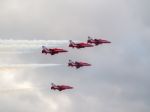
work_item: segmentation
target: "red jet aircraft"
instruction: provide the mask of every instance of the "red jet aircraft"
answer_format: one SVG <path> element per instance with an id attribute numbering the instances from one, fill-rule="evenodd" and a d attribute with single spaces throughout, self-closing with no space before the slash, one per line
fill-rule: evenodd
<path id="1" fill-rule="evenodd" d="M 92 43 L 96 45 L 97 45 L 105 43 L 111 43 L 111 42 L 106 40 L 100 39 L 93 39 L 90 37 L 88 37 L 87 43 L 93 44 Z"/>
<path id="2" fill-rule="evenodd" d="M 42 53 L 48 54 L 48 53 L 52 55 L 53 55 L 64 52 L 68 52 L 68 51 L 63 49 L 57 48 L 55 48 L 49 49 L 44 46 L 42 46 Z"/>
<path id="3" fill-rule="evenodd" d="M 70 42 L 69 47 L 80 49 L 81 48 L 89 47 L 93 47 L 94 46 L 88 43 L 82 43 L 84 42 L 80 43 L 74 43 L 71 39 Z"/>
<path id="4" fill-rule="evenodd" d="M 55 85 L 53 82 L 51 85 L 51 90 L 59 90 L 60 91 L 68 89 L 73 89 L 73 87 L 65 85 Z"/>
<path id="5" fill-rule="evenodd" d="M 76 62 L 78 61 L 72 62 L 74 61 L 69 60 L 68 66 L 75 67 L 77 68 L 75 69 L 77 69 L 84 66 L 90 66 L 92 65 L 84 62 Z"/>

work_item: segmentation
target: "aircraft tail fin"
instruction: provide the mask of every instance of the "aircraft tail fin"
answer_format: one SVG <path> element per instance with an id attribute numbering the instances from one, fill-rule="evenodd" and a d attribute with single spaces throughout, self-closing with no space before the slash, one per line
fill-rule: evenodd
<path id="1" fill-rule="evenodd" d="M 46 46 L 42 46 L 42 49 L 48 52 L 49 52 L 49 50 Z"/>
<path id="2" fill-rule="evenodd" d="M 73 63 L 73 61 L 71 60 L 69 60 L 69 63 Z"/>
<path id="3" fill-rule="evenodd" d="M 42 46 L 42 49 L 47 49 L 46 46 Z"/>
<path id="4" fill-rule="evenodd" d="M 74 45 L 75 43 L 71 40 L 69 40 L 70 44 Z"/>
<path id="5" fill-rule="evenodd" d="M 51 86 L 57 86 L 53 83 L 51 83 Z"/>
<path id="6" fill-rule="evenodd" d="M 92 37 L 88 36 L 88 40 L 92 40 Z"/>
<path id="7" fill-rule="evenodd" d="M 73 66 L 74 62 L 71 60 L 69 60 L 68 66 Z"/>

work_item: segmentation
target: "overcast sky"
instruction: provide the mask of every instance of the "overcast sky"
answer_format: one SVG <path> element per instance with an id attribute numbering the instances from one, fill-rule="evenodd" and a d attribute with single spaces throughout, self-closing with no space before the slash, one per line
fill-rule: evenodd
<path id="1" fill-rule="evenodd" d="M 89 48 L 78 50 L 67 48 L 68 44 L 64 43 L 61 47 L 68 50 L 68 53 L 60 54 L 55 56 L 45 55 L 41 54 L 40 46 L 35 49 L 26 49 L 22 48 L 21 53 L 17 53 L 16 49 L 13 53 L 10 48 L 0 48 L 0 64 L 43 64 L 47 63 L 58 64 L 62 64 L 62 66 L 54 66 L 42 68 L 0 68 L 0 112 L 150 112 L 150 91 L 149 87 L 150 83 L 149 69 L 150 65 L 150 51 L 149 53 L 150 45 L 150 17 L 149 10 L 150 0 L 0 0 L 0 39 L 29 40 L 37 39 L 38 40 L 73 40 L 86 41 L 88 36 L 91 36 L 97 38 L 103 38 L 111 41 L 111 44 L 97 46 L 93 48 Z M 82 68 L 78 70 L 66 67 L 69 59 L 89 62 L 93 66 Z M 52 82 L 59 84 L 67 84 L 73 86 L 74 90 L 68 90 L 61 92 L 50 90 L 50 85 Z M 3 49 L 7 50 L 7 53 L 1 52 Z M 55 45 L 55 47 L 60 47 L 60 46 Z"/>

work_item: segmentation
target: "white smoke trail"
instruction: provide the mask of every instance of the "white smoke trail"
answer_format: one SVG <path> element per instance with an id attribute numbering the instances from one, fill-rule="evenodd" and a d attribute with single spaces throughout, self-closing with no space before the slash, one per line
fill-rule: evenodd
<path id="1" fill-rule="evenodd" d="M 4 51 L 0 50 L 0 54 L 9 54 L 7 55 L 14 54 L 20 54 L 29 53 L 33 53 L 34 52 L 35 53 L 39 53 L 39 51 L 35 51 L 35 52 L 33 50 L 23 51 L 12 50 L 10 51 Z"/>
<path id="2" fill-rule="evenodd" d="M 9 94 L 21 92 L 21 93 L 24 92 L 22 93 L 27 92 L 33 92 L 41 90 L 44 91 L 42 90 L 49 91 L 47 90 L 51 91 L 50 90 L 49 88 L 45 86 L 46 87 L 35 87 L 37 88 L 33 87 L 24 87 L 20 88 L 22 87 L 18 88 L 10 88 L 0 89 L 0 94 L 7 94 L 5 93 Z"/>
<path id="3" fill-rule="evenodd" d="M 21 87 L 23 88 L 10 88 L 4 89 L 0 89 L 0 92 L 3 92 L 1 93 L 6 92 L 10 92 L 23 91 L 30 90 L 34 90 L 36 88 L 31 87 L 25 88 Z"/>
<path id="4" fill-rule="evenodd" d="M 53 44 L 61 44 L 68 43 L 68 40 L 15 40 L 11 39 L 7 40 L 0 39 L 0 44 L 50 44 L 48 43 Z"/>
<path id="5" fill-rule="evenodd" d="M 62 65 L 60 64 L 0 64 L 0 68 L 32 68 L 45 67 L 58 66 Z"/>
<path id="6" fill-rule="evenodd" d="M 67 44 L 68 42 L 68 40 L 15 40 L 11 39 L 7 40 L 0 39 L 0 48 L 23 48 L 21 47 L 26 48 L 38 48 L 44 45 L 47 46 L 54 46 L 58 45 Z"/>

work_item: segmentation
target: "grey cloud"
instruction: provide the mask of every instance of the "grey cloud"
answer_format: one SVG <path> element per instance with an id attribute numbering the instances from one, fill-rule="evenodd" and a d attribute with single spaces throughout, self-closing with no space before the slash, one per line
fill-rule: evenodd
<path id="1" fill-rule="evenodd" d="M 140 20 L 142 24 L 144 24 L 145 27 L 149 27 L 150 23 L 149 18 L 150 20 L 149 7 L 150 1 L 148 0 L 142 0 L 144 1 L 138 0 L 131 0 L 127 2 L 131 3 L 129 5 L 132 10 L 133 16 L 135 19 Z"/>
<path id="2" fill-rule="evenodd" d="M 64 40 L 68 39 L 86 41 L 88 35 L 90 36 L 97 37 L 101 36 L 113 42 L 111 44 L 79 50 L 74 50 L 67 47 L 67 44 L 60 46 L 70 51 L 67 53 L 54 56 L 49 56 L 42 55 L 40 49 L 36 49 L 35 52 L 31 52 L 22 54 L 1 54 L 0 63 L 59 63 L 63 66 L 35 69 L 18 69 L 16 70 L 12 69 L 0 70 L 0 80 L 1 88 L 18 88 L 19 86 L 23 88 L 25 84 L 37 89 L 34 91 L 18 91 L 14 93 L 13 91 L 1 94 L 0 101 L 1 106 L 0 111 L 7 112 L 42 112 L 40 111 L 49 112 L 77 112 L 75 111 L 97 112 L 101 111 L 106 112 L 114 111 L 115 112 L 131 112 L 135 111 L 140 112 L 146 112 L 150 110 L 149 105 L 149 68 L 150 64 L 149 57 L 149 35 L 148 21 L 147 7 L 148 1 L 135 1 L 117 0 L 113 1 L 107 0 L 93 0 L 95 1 L 87 0 L 78 0 L 74 1 L 64 0 L 60 1 L 44 0 L 35 1 L 35 0 L 26 1 L 20 0 L 8 0 L 4 1 L 0 0 L 1 6 L 0 14 L 1 16 L 0 25 L 0 35 L 2 39 L 7 39 L 11 38 L 16 39 L 37 39 Z M 67 67 L 68 59 L 77 60 L 83 60 L 92 64 L 94 66 L 77 70 Z M 76 87 L 72 90 L 63 92 L 50 91 L 50 85 L 51 81 L 57 84 L 67 84 Z"/>

